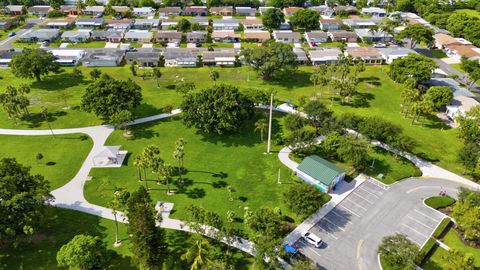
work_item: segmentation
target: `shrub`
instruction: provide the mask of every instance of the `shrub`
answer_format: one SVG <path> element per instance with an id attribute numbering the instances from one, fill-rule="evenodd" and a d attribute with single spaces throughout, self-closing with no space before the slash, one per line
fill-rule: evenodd
<path id="1" fill-rule="evenodd" d="M 443 233 L 449 226 L 451 223 L 451 219 L 449 218 L 444 218 L 441 222 L 437 227 L 435 231 L 433 232 L 432 237 L 437 238 L 439 238 Z"/>

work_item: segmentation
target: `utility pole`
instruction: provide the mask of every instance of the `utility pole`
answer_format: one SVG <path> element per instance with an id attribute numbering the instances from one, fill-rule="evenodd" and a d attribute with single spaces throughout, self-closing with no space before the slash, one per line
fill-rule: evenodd
<path id="1" fill-rule="evenodd" d="M 273 103 L 273 98 L 274 94 L 272 93 L 271 92 L 270 108 L 269 115 L 269 119 L 268 136 L 267 153 L 270 153 L 271 149 L 271 141 L 272 125 L 272 121 Z"/>

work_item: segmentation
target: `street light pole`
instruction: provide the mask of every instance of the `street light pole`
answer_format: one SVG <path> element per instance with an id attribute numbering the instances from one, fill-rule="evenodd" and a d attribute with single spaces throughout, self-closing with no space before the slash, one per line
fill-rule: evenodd
<path id="1" fill-rule="evenodd" d="M 267 153 L 270 153 L 271 149 L 271 141 L 272 125 L 272 121 L 273 103 L 273 93 L 271 93 L 270 108 L 269 115 L 269 119 L 268 136 Z"/>

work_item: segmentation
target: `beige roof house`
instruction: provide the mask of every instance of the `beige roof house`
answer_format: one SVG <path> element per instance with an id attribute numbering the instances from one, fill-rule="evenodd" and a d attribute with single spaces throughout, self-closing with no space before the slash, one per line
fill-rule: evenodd
<path id="1" fill-rule="evenodd" d="M 271 39 L 269 31 L 253 30 L 249 31 L 247 30 L 245 31 L 244 32 L 244 38 L 246 41 L 250 41 L 261 42 Z"/>
<path id="2" fill-rule="evenodd" d="M 351 56 L 353 58 L 358 58 L 362 59 L 365 63 L 366 64 L 382 64 L 384 59 L 380 52 L 377 48 L 371 47 L 347 47 L 345 51 L 345 55 L 347 56 Z"/>

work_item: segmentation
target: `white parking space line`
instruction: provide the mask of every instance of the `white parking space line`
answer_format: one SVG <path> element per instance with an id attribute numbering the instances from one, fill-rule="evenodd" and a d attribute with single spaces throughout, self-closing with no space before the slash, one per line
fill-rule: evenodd
<path id="1" fill-rule="evenodd" d="M 346 220 L 348 222 L 346 223 L 353 224 L 352 222 L 347 219 L 347 217 L 343 216 L 344 215 L 338 213 L 334 210 L 330 211 L 330 213 L 332 213 L 337 216 Z"/>
<path id="2" fill-rule="evenodd" d="M 325 217 L 322 219 L 333 225 L 337 228 L 343 231 L 344 231 L 346 230 L 340 227 L 340 226 L 336 224 L 332 221 Z"/>
<path id="3" fill-rule="evenodd" d="M 363 188 L 363 186 L 361 186 L 358 188 L 378 198 L 380 198 L 380 196 L 371 192 L 371 191 L 366 190 L 368 189 Z M 378 192 L 382 194 L 384 193 L 380 192 Z"/>
<path id="4" fill-rule="evenodd" d="M 358 217 L 359 217 L 361 216 L 351 210 L 347 208 L 342 204 L 337 205 L 343 208 L 352 214 Z"/>
<path id="5" fill-rule="evenodd" d="M 338 240 L 338 237 L 337 237 L 331 233 L 325 230 L 323 227 L 319 226 L 316 226 L 312 228 L 316 228 L 325 233 L 329 235 L 335 239 L 336 240 Z"/>
<path id="6" fill-rule="evenodd" d="M 373 204 L 375 203 L 361 196 L 355 192 L 350 193 L 354 195 L 355 195 L 360 198 L 366 201 L 371 204 Z"/>
<path id="7" fill-rule="evenodd" d="M 420 245 L 422 244 L 420 243 L 417 241 L 416 241 L 405 233 L 403 233 L 399 231 L 395 231 L 396 234 L 402 234 L 406 236 L 406 238 Z"/>
<path id="8" fill-rule="evenodd" d="M 425 227 L 431 229 L 431 230 L 435 229 L 431 227 L 416 219 L 410 216 L 408 216 L 406 217 L 424 226 Z"/>
<path id="9" fill-rule="evenodd" d="M 359 204 L 355 202 L 349 198 L 348 197 L 345 199 L 352 203 L 356 205 L 366 211 L 367 209 Z"/>
<path id="10" fill-rule="evenodd" d="M 316 250 L 313 249 L 315 248 L 309 247 L 306 246 L 305 249 L 309 249 L 307 250 L 311 251 L 317 255 L 317 256 L 322 257 L 321 253 L 320 255 Z"/>
<path id="11" fill-rule="evenodd" d="M 417 210 L 417 209 L 413 210 L 420 214 L 436 222 L 440 221 L 439 220 L 431 217 L 425 214 L 420 211 Z"/>
<path id="12" fill-rule="evenodd" d="M 424 234 L 409 226 L 404 223 L 402 223 L 402 225 L 417 233 L 418 234 L 424 236 L 422 237 L 426 237 L 428 236 Z"/>

